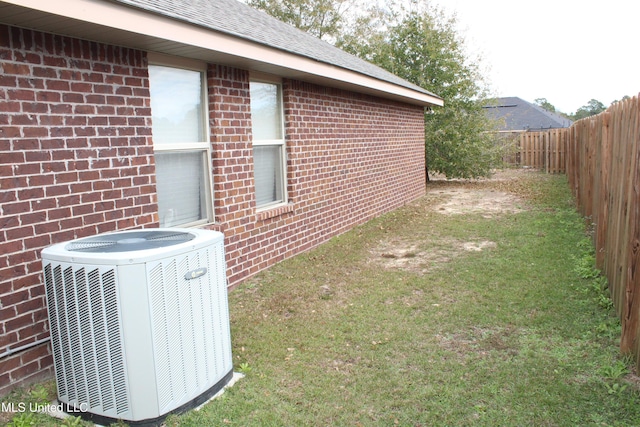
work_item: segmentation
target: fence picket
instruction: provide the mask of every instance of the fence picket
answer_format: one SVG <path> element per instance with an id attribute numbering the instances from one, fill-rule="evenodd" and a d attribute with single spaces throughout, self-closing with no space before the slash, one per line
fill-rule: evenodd
<path id="1" fill-rule="evenodd" d="M 625 234 L 627 238 L 625 242 L 623 267 L 627 268 L 624 281 L 621 285 L 625 290 L 625 298 L 622 310 L 622 334 L 620 347 L 622 352 L 628 353 L 637 350 L 639 313 L 640 307 L 640 227 L 638 223 L 640 219 L 640 174 L 638 170 L 638 117 L 637 99 L 635 98 L 630 102 L 631 106 L 626 111 L 628 115 L 628 124 L 625 129 L 626 133 L 629 158 L 629 169 L 626 195 L 628 216 L 625 226 Z"/>

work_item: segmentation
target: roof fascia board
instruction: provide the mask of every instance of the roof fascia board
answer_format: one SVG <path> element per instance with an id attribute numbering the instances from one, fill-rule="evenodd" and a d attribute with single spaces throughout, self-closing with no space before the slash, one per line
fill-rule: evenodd
<path id="1" fill-rule="evenodd" d="M 175 47 L 162 53 L 176 53 L 176 47 L 187 46 L 203 52 L 194 59 L 218 62 L 221 56 L 231 65 L 243 64 L 254 69 L 273 73 L 276 71 L 285 77 L 300 78 L 307 76 L 317 77 L 322 81 L 332 81 L 338 83 L 338 87 L 352 86 L 354 90 L 425 106 L 443 106 L 442 99 L 339 67 L 283 51 L 248 40 L 135 8 L 118 3 L 98 0 L 57 0 L 53 1 L 31 0 L 1 0 L 5 3 L 102 27 L 107 27 L 111 31 L 115 30 L 145 36 L 137 40 L 133 36 L 127 41 L 126 46 L 147 50 L 154 50 L 150 40 L 167 41 Z M 115 34 L 109 35 L 109 31 L 104 31 L 104 41 L 115 38 Z M 78 34 L 72 34 L 71 29 L 67 35 L 82 37 Z"/>

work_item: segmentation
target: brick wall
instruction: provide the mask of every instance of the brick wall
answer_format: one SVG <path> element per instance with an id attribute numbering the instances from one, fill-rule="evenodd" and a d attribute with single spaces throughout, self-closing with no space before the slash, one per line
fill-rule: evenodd
<path id="1" fill-rule="evenodd" d="M 40 250 L 50 244 L 99 233 L 157 223 L 154 176 L 150 126 L 150 107 L 145 54 L 141 52 L 4 26 L 0 26 L 0 353 L 48 338 L 48 329 L 41 274 Z M 44 345 L 0 359 L 0 395 L 12 381 L 42 375 L 51 369 L 51 356 Z"/>
<path id="2" fill-rule="evenodd" d="M 212 228 L 225 233 L 225 248 L 227 260 L 228 276 L 230 284 L 237 284 L 241 279 L 258 271 L 257 266 L 252 265 L 252 258 L 259 252 L 254 249 L 257 239 L 255 233 L 255 199 L 253 191 L 253 174 L 249 85 L 249 75 L 247 71 L 222 66 L 210 65 L 208 73 L 208 87 L 213 165 L 214 211 L 216 225 Z"/>
<path id="3" fill-rule="evenodd" d="M 346 91 L 328 88 L 298 81 L 285 80 L 283 87 L 288 165 L 288 185 L 289 205 L 265 212 L 256 212 L 252 178 L 250 112 L 248 73 L 216 67 L 213 74 L 224 79 L 210 83 L 212 126 L 212 140 L 214 144 L 214 179 L 217 229 L 224 232 L 227 239 L 228 273 L 231 284 L 236 284 L 243 279 L 284 259 L 318 245 L 332 237 L 385 212 L 395 209 L 425 193 L 424 120 L 422 108 Z"/>
<path id="4" fill-rule="evenodd" d="M 46 245 L 119 229 L 158 226 L 146 59 L 143 52 L 0 26 L 0 396 L 19 381 L 30 381 L 51 373 L 50 347 L 44 344 L 4 357 L 5 351 L 43 341 L 49 336 L 41 275 L 40 252 Z M 289 205 L 258 213 L 255 208 L 251 135 L 251 119 L 248 71 L 210 64 L 207 75 L 211 137 L 215 223 L 208 228 L 224 231 L 229 283 L 233 285 L 279 261 L 309 249 L 369 219 L 407 203 L 425 193 L 423 108 L 297 81 L 285 80 L 283 86 L 288 161 L 287 174 Z"/>

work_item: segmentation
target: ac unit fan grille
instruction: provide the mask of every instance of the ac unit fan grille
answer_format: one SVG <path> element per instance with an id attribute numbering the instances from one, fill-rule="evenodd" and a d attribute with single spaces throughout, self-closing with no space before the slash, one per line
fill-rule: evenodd
<path id="1" fill-rule="evenodd" d="M 66 250 L 71 251 L 89 253 L 105 253 L 126 252 L 159 248 L 171 246 L 193 240 L 196 235 L 186 232 L 152 230 L 122 232 L 109 235 L 100 235 L 71 242 L 65 246 Z"/>

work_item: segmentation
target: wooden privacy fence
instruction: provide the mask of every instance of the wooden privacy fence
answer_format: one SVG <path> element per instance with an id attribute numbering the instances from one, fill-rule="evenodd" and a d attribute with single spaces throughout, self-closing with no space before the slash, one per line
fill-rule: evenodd
<path id="1" fill-rule="evenodd" d="M 506 163 L 543 170 L 549 173 L 565 173 L 566 156 L 566 148 L 569 128 L 560 128 L 534 132 L 520 132 L 512 134 L 515 139 L 515 143 L 514 152 L 504 159 Z"/>
<path id="2" fill-rule="evenodd" d="M 565 158 L 568 128 L 562 128 L 560 129 L 551 129 L 546 131 L 532 132 L 524 132 L 520 135 L 519 142 L 520 161 L 522 166 L 527 166 L 539 169 L 544 170 L 548 173 L 565 173 Z"/>
<path id="3" fill-rule="evenodd" d="M 636 366 L 640 367 L 640 331 L 638 325 L 640 314 L 640 110 L 638 96 L 617 103 L 601 114 L 577 121 L 568 131 L 566 158 L 566 174 L 580 210 L 594 225 L 594 244 L 596 251 L 596 265 L 607 276 L 611 297 L 622 324 L 621 352 L 635 354 Z"/>

